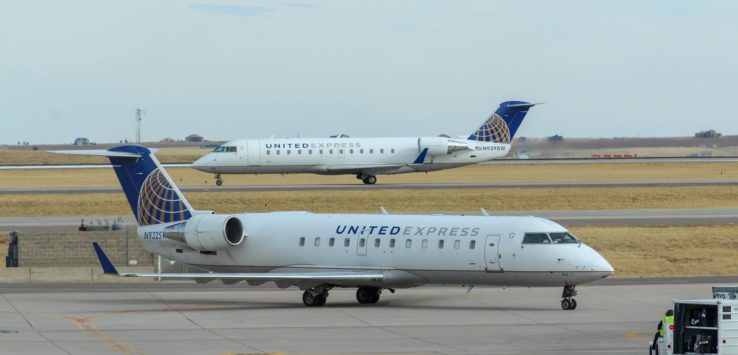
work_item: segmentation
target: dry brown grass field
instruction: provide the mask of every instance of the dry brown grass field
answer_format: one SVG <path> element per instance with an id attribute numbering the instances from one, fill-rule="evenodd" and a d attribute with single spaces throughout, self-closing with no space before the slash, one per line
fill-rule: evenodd
<path id="1" fill-rule="evenodd" d="M 695 276 L 738 275 L 738 228 L 734 225 L 717 225 L 713 226 L 668 226 L 646 227 L 579 227 L 570 229 L 586 243 L 600 252 L 613 266 L 618 277 L 677 276 Z"/>
<path id="2" fill-rule="evenodd" d="M 301 210 L 317 212 L 375 213 L 381 205 L 395 213 L 477 213 L 482 206 L 490 211 L 571 210 L 664 208 L 719 208 L 738 207 L 738 187 L 722 186 L 716 187 L 604 188 L 508 189 L 389 190 L 329 191 L 305 191 L 298 193 L 286 191 L 250 192 L 195 192 L 186 194 L 194 208 L 205 210 L 214 210 L 222 213 L 278 211 L 283 210 Z M 122 193 L 102 193 L 98 194 L 0 194 L 0 216 L 50 216 L 129 215 L 130 211 Z"/>
<path id="3" fill-rule="evenodd" d="M 428 173 L 417 173 L 377 177 L 380 184 L 405 183 L 540 182 L 613 181 L 684 180 L 703 180 L 738 179 L 738 164 L 721 162 L 713 163 L 612 163 L 590 164 L 482 164 Z M 118 182 L 112 169 L 92 169 L 17 170 L 9 171 L 0 171 L 0 187 L 7 188 L 93 186 L 117 186 Z M 334 176 L 325 176 L 310 174 L 293 174 L 291 175 L 224 175 L 225 185 L 251 184 L 258 185 L 307 184 L 361 184 L 352 175 Z M 214 178 L 212 174 L 203 173 L 190 168 L 172 168 L 167 169 L 177 184 L 184 186 L 214 186 Z"/>

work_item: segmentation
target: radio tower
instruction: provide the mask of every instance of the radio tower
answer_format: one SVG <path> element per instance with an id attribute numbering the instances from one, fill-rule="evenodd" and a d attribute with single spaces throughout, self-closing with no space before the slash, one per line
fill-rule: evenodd
<path id="1" fill-rule="evenodd" d="M 142 115 L 146 113 L 146 110 L 145 110 L 138 108 L 136 110 L 136 143 L 139 144 L 141 143 L 141 127 Z"/>

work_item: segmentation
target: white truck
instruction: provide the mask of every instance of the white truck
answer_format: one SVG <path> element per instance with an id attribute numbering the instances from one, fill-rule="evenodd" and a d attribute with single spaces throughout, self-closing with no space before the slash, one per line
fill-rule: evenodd
<path id="1" fill-rule="evenodd" d="M 663 338 L 659 339 L 657 355 L 686 354 L 738 354 L 738 299 L 717 299 L 687 300 L 674 300 L 674 324 L 670 327 L 665 327 Z"/>

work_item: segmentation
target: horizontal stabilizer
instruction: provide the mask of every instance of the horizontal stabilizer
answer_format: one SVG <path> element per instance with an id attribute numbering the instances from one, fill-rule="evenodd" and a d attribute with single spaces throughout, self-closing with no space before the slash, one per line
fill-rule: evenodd
<path id="1" fill-rule="evenodd" d="M 531 103 L 523 102 L 525 103 L 509 104 L 505 105 L 505 107 L 510 108 L 531 107 L 538 105 L 543 103 Z"/>

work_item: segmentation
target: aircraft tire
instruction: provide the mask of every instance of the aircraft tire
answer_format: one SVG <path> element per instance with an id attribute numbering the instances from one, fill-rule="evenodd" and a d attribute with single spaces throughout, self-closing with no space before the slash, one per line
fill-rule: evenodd
<path id="1" fill-rule="evenodd" d="M 577 302 L 576 300 L 572 298 L 570 301 L 571 305 L 571 308 L 569 309 L 573 310 L 577 308 Z"/>
<path id="2" fill-rule="evenodd" d="M 373 287 L 361 287 L 357 289 L 356 297 L 357 301 L 361 304 L 374 304 L 378 302 L 380 297 L 381 291 L 379 288 Z"/>
<path id="3" fill-rule="evenodd" d="M 323 306 L 326 304 L 327 300 L 327 296 L 326 294 L 322 294 L 318 296 L 318 301 L 316 305 L 317 306 Z"/>
<path id="4" fill-rule="evenodd" d="M 574 305 L 571 301 L 570 299 L 563 299 L 561 302 L 561 306 L 563 310 L 570 310 L 574 309 L 575 306 Z"/>
<path id="5" fill-rule="evenodd" d="M 216 184 L 217 186 L 221 186 L 223 183 L 223 181 L 219 179 L 220 180 L 216 180 Z"/>
<path id="6" fill-rule="evenodd" d="M 361 180 L 365 183 L 363 184 L 372 185 L 376 184 L 377 179 L 376 176 L 375 176 L 370 175 L 365 177 Z"/>
<path id="7" fill-rule="evenodd" d="M 303 294 L 302 299 L 305 306 L 309 307 L 324 306 L 327 300 L 327 296 L 325 293 L 319 294 L 315 294 L 309 290 L 306 290 Z"/>

